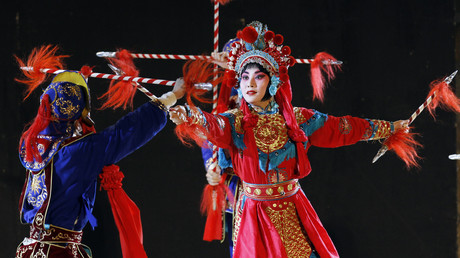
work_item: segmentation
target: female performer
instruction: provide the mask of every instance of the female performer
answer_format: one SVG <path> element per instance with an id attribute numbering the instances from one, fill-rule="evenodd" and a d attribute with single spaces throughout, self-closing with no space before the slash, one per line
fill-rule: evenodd
<path id="1" fill-rule="evenodd" d="M 185 135 L 198 140 L 203 132 L 209 142 L 229 151 L 235 173 L 243 180 L 243 192 L 235 206 L 234 257 L 319 257 L 339 257 L 337 251 L 309 201 L 301 189 L 298 180 L 308 175 L 311 170 L 307 152 L 311 146 L 326 147 L 330 148 L 353 144 L 359 141 L 375 140 L 388 137 L 393 131 L 407 127 L 407 121 L 388 122 L 380 120 L 364 119 L 349 116 L 339 117 L 330 116 L 311 109 L 292 107 L 291 102 L 292 94 L 287 71 L 296 61 L 290 54 L 290 47 L 282 46 L 283 36 L 275 34 L 259 22 L 253 22 L 237 35 L 240 41 L 234 43 L 228 57 L 228 69 L 224 77 L 223 87 L 229 86 L 237 88 L 241 101 L 240 107 L 217 115 L 212 115 L 195 107 L 177 106 L 170 111 L 170 119 L 178 125 L 179 136 Z M 322 97 L 321 92 L 316 91 L 316 96 Z"/>

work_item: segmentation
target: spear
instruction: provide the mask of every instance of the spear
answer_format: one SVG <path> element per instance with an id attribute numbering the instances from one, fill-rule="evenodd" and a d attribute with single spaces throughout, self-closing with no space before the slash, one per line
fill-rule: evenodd
<path id="1" fill-rule="evenodd" d="M 132 58 L 147 59 L 161 59 L 168 60 L 166 59 L 181 60 L 213 60 L 212 56 L 204 55 L 193 55 L 171 54 L 153 54 L 135 53 L 131 53 Z M 115 58 L 118 52 L 111 52 L 101 51 L 96 53 L 96 56 L 106 58 Z M 341 65 L 344 63 L 339 60 L 322 60 L 323 64 L 328 65 L 328 64 L 333 65 Z M 309 64 L 313 63 L 315 59 L 295 59 L 297 64 Z"/>
<path id="2" fill-rule="evenodd" d="M 131 81 L 137 83 L 143 83 L 168 86 L 175 86 L 175 81 L 142 77 L 127 76 L 115 74 L 111 74 L 91 72 L 88 77 L 114 80 L 125 81 Z M 50 74 L 58 74 L 63 72 L 70 71 L 68 70 L 54 69 L 48 68 L 41 68 L 39 72 Z M 212 84 L 208 83 L 199 83 L 195 84 L 195 88 L 209 90 L 212 88 Z M 28 66 L 24 66 L 19 68 L 28 71 L 33 71 L 35 68 Z"/>
<path id="3" fill-rule="evenodd" d="M 435 90 L 431 92 L 422 105 L 420 105 L 418 109 L 412 114 L 408 121 L 408 125 L 410 125 L 420 114 L 426 107 L 430 105 L 430 104 L 436 96 L 436 90 Z M 374 163 L 382 156 L 388 151 L 388 146 L 384 144 L 382 146 L 373 159 L 372 163 Z M 453 78 L 457 75 L 458 70 L 456 70 L 449 76 L 444 79 L 443 83 L 447 84 L 448 85 L 452 82 Z"/>

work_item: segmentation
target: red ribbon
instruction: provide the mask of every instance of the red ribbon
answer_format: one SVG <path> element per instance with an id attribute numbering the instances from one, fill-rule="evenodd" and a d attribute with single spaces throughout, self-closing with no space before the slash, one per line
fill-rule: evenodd
<path id="1" fill-rule="evenodd" d="M 147 257 L 143 245 L 143 237 L 142 226 L 139 209 L 136 205 L 128 196 L 122 188 L 122 184 L 121 182 L 124 176 L 117 165 L 111 165 L 103 167 L 103 173 L 100 173 L 101 185 L 107 192 L 116 224 L 119 231 L 120 240 L 123 256 L 125 258 L 132 258 Z"/>

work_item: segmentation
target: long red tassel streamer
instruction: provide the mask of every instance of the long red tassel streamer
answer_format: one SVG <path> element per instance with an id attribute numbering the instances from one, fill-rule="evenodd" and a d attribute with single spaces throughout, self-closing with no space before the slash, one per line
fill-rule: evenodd
<path id="1" fill-rule="evenodd" d="M 206 241 L 221 240 L 223 235 L 222 228 L 222 218 L 224 210 L 226 206 L 226 195 L 228 199 L 232 203 L 233 199 L 233 195 L 229 189 L 225 184 L 226 174 L 224 173 L 221 178 L 221 180 L 218 185 L 213 186 L 209 184 L 205 186 L 202 197 L 201 208 L 202 214 L 206 214 L 207 218 L 203 238 Z"/>
<path id="2" fill-rule="evenodd" d="M 41 162 L 42 158 L 39 151 L 36 143 L 39 141 L 38 134 L 46 128 L 47 128 L 49 124 L 52 119 L 51 112 L 49 96 L 45 94 L 42 99 L 36 116 L 30 126 L 22 135 L 20 139 L 19 149 L 21 149 L 21 145 L 24 141 L 25 153 L 25 162 L 32 162 L 35 157 L 36 162 Z M 49 142 L 45 140 L 41 143 L 45 145 L 45 150 L 48 146 Z"/>
<path id="3" fill-rule="evenodd" d="M 125 258 L 140 258 L 147 257 L 143 245 L 143 234 L 139 208 L 136 205 L 128 196 L 122 188 L 122 184 L 121 182 L 124 176 L 117 165 L 111 165 L 103 168 L 103 173 L 100 173 L 101 185 L 107 192 L 116 224 L 118 229 L 123 256 Z"/>

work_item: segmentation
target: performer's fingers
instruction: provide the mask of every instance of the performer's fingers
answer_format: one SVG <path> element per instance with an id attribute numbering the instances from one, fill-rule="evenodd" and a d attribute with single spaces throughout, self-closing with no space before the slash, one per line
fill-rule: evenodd
<path id="1" fill-rule="evenodd" d="M 177 125 L 181 124 L 186 121 L 185 108 L 182 106 L 178 106 L 170 108 L 169 112 L 170 120 Z"/>

